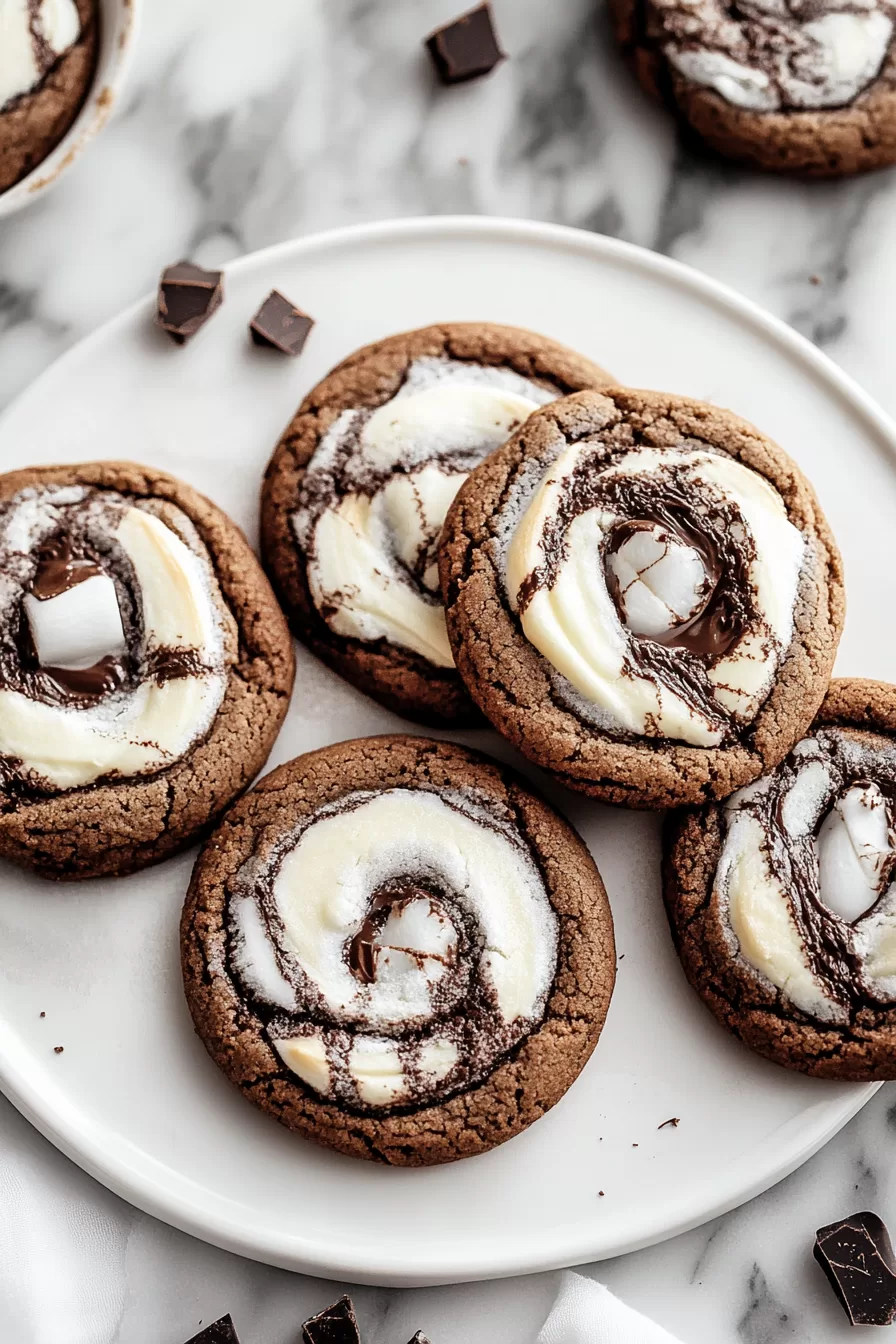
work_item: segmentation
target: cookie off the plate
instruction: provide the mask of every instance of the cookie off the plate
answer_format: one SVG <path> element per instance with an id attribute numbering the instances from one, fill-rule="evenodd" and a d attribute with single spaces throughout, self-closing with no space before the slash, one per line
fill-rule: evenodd
<path id="1" fill-rule="evenodd" d="M 672 931 L 687 978 L 717 1018 L 751 1049 L 789 1068 L 825 1078 L 872 1081 L 896 1077 L 896 686 L 846 678 L 834 681 L 812 726 L 778 767 L 722 803 L 684 811 L 670 818 L 665 842 L 664 893 Z"/>
<path id="2" fill-rule="evenodd" d="M 448 632 L 459 671 L 472 697 L 492 723 L 524 753 L 567 785 L 604 800 L 633 807 L 660 808 L 725 796 L 778 762 L 809 725 L 827 686 L 842 626 L 844 605 L 840 556 L 811 487 L 791 460 L 768 437 L 731 413 L 695 400 L 652 392 L 612 389 L 575 394 L 535 413 L 508 442 L 470 475 L 448 512 L 440 547 L 440 569 Z"/>
<path id="3" fill-rule="evenodd" d="M 184 848 L 241 792 L 265 762 L 286 711 L 295 668 L 289 633 L 266 579 L 239 528 L 214 505 L 186 484 L 154 469 L 113 461 L 70 466 L 27 468 L 0 478 L 0 855 L 51 878 L 68 879 L 133 872 Z"/>
<path id="4" fill-rule="evenodd" d="M 827 177 L 845 175 L 896 163 L 896 57 L 892 6 L 885 0 L 868 0 L 854 7 L 826 0 L 811 5 L 748 3 L 734 8 L 719 0 L 612 0 L 611 8 L 621 47 L 645 90 L 670 108 L 689 129 L 720 154 L 772 171 Z"/>
<path id="5" fill-rule="evenodd" d="M 3 0 L 0 10 L 0 192 L 7 190 L 43 161 L 69 130 L 86 98 L 96 68 L 100 6 L 97 0 L 57 0 L 51 4 L 38 4 L 31 0 Z"/>
<path id="6" fill-rule="evenodd" d="M 308 394 L 282 437 L 267 470 L 260 510 L 264 561 L 297 637 L 349 682 L 400 714 L 424 722 L 458 725 L 478 718 L 458 676 L 447 636 L 438 585 L 436 546 L 447 507 L 469 471 L 509 437 L 531 412 L 572 390 L 609 385 L 610 376 L 590 361 L 550 339 L 520 329 L 485 323 L 446 323 L 387 338 L 350 355 Z"/>
<path id="7" fill-rule="evenodd" d="M 577 834 L 515 775 L 475 752 L 422 738 L 392 736 L 342 742 L 305 755 L 273 771 L 227 814 L 198 859 L 182 916 L 181 935 L 185 990 L 196 1028 L 212 1057 L 246 1098 L 304 1137 L 356 1157 L 409 1166 L 443 1163 L 485 1151 L 517 1134 L 550 1109 L 573 1083 L 598 1042 L 615 980 L 614 930 L 604 888 L 593 860 Z"/>

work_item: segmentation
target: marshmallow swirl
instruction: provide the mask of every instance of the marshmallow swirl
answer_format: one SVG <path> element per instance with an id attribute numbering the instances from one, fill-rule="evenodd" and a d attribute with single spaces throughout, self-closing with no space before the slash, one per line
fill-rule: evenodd
<path id="1" fill-rule="evenodd" d="M 734 794 L 724 808 L 724 841 L 712 891 L 733 952 L 747 969 L 802 1012 L 827 1024 L 846 1024 L 860 1007 L 880 1008 L 896 1003 L 896 747 L 887 737 L 833 726 L 820 728 L 799 743 L 777 770 Z"/>
<path id="2" fill-rule="evenodd" d="M 636 447 L 620 453 L 592 438 L 567 444 L 539 475 L 524 480 L 507 510 L 501 550 L 506 595 L 527 639 L 549 664 L 556 694 L 581 718 L 608 732 L 677 741 L 705 748 L 724 745 L 753 720 L 770 691 L 791 640 L 806 546 L 802 534 L 790 521 L 779 493 L 761 476 L 732 457 L 683 442 L 676 447 Z"/>
<path id="3" fill-rule="evenodd" d="M 827 109 L 848 106 L 880 74 L 893 37 L 893 8 L 876 0 L 743 0 L 735 8 L 718 0 L 651 0 L 651 16 L 659 26 L 660 42 L 673 69 L 692 82 L 712 89 L 734 106 L 756 112 Z"/>
<path id="4" fill-rule="evenodd" d="M 80 17 L 74 0 L 0 0 L 0 110 L 17 98 L 30 92 L 39 85 L 61 56 L 78 41 L 81 31 Z"/>
<path id="5" fill-rule="evenodd" d="M 220 596 L 209 556 L 193 524 L 177 506 L 159 501 L 133 501 L 113 491 L 80 486 L 24 488 L 0 507 L 0 760 L 6 785 L 47 794 L 81 787 L 106 778 L 124 779 L 158 773 L 181 759 L 209 730 L 224 696 L 236 642 L 234 623 Z"/>
<path id="6" fill-rule="evenodd" d="M 558 951 L 558 923 L 537 864 L 509 809 L 475 789 L 392 788 L 356 791 L 322 808 L 275 844 L 268 856 L 246 860 L 232 889 L 228 915 L 233 970 L 285 1066 L 316 1093 L 357 1111 L 381 1114 L 437 1102 L 480 1083 L 542 1021 L 555 974 Z"/>
<path id="7" fill-rule="evenodd" d="M 438 668 L 454 667 L 439 594 L 436 547 L 447 510 L 469 472 L 512 433 L 535 409 L 554 399 L 557 393 L 508 369 L 437 357 L 420 357 L 413 361 L 398 392 L 378 409 L 343 410 L 326 433 L 309 461 L 292 525 L 307 559 L 307 580 L 315 608 L 335 634 L 363 641 L 384 641 L 410 651 Z"/>

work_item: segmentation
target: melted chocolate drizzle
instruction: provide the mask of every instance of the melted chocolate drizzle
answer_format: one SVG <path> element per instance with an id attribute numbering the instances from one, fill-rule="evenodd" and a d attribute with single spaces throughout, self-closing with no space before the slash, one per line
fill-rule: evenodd
<path id="1" fill-rule="evenodd" d="M 46 666 L 39 669 L 44 677 L 54 683 L 62 692 L 60 699 L 93 700 L 111 693 L 121 685 L 125 678 L 125 668 L 120 658 L 110 654 L 89 668 L 74 669 Z"/>
<path id="2" fill-rule="evenodd" d="M 790 896 L 790 911 L 796 924 L 814 975 L 832 999 L 854 1012 L 866 1006 L 879 1007 L 880 1002 L 866 976 L 853 940 L 852 927 L 830 910 L 820 897 L 817 840 L 821 827 L 837 801 L 850 787 L 876 783 L 885 797 L 890 818 L 896 817 L 896 764 L 880 748 L 893 748 L 888 740 L 858 729 L 820 729 L 814 735 L 832 779 L 812 833 L 794 837 L 784 825 L 784 801 L 798 774 L 809 763 L 791 754 L 764 782 L 765 788 L 738 801 L 736 811 L 749 813 L 759 822 L 765 835 L 764 852 L 770 867 Z M 878 887 L 878 898 L 894 879 L 896 852 L 884 866 Z M 865 749 L 865 759 L 861 768 L 852 763 L 842 743 L 850 741 Z M 871 913 L 872 906 L 860 919 Z"/>
<path id="3" fill-rule="evenodd" d="M 597 507 L 620 517 L 605 539 L 597 562 L 603 566 L 610 592 L 619 609 L 618 587 L 607 562 L 609 554 L 640 528 L 660 526 L 700 554 L 708 578 L 703 603 L 697 614 L 657 637 L 638 636 L 629 631 L 626 673 L 649 676 L 672 690 L 698 711 L 731 730 L 731 717 L 720 709 L 707 674 L 713 663 L 727 654 L 751 627 L 759 628 L 761 621 L 749 572 L 756 548 L 738 506 L 705 483 L 694 484 L 688 464 L 673 461 L 649 475 L 623 475 L 607 470 L 625 459 L 617 453 L 599 449 L 577 465 L 561 498 L 556 513 L 544 527 L 544 563 L 526 576 L 517 595 L 518 609 L 522 614 L 539 590 L 555 585 L 568 552 L 567 531 L 577 516 Z"/>
<path id="4" fill-rule="evenodd" d="M 38 553 L 37 568 L 31 586 L 31 593 L 40 601 L 48 600 L 61 595 L 89 578 L 101 575 L 104 571 L 95 561 L 76 546 L 73 538 L 69 532 L 63 532 L 45 542 Z"/>
<path id="5" fill-rule="evenodd" d="M 362 1014 L 339 1017 L 293 955 L 284 950 L 286 931 L 274 897 L 274 884 L 284 858 L 291 851 L 306 828 L 326 816 L 346 814 L 363 805 L 371 795 L 364 792 L 343 798 L 313 814 L 301 828 L 283 836 L 261 871 L 253 862 L 241 876 L 242 894 L 252 896 L 265 924 L 279 971 L 296 992 L 297 1007 L 283 1011 L 264 998 L 234 964 L 234 927 L 228 922 L 229 962 L 243 995 L 260 1018 L 272 1043 L 319 1027 L 326 1033 L 328 1059 L 334 1072 L 331 1095 L 350 1113 L 384 1115 L 409 1114 L 421 1107 L 468 1090 L 491 1073 L 508 1053 L 535 1028 L 545 1012 L 542 1004 L 531 1020 L 504 1021 L 491 987 L 477 972 L 485 947 L 481 930 L 465 906 L 463 895 L 425 873 L 404 873 L 384 881 L 371 895 L 364 918 L 344 947 L 345 963 L 363 988 L 376 981 L 378 949 L 374 939 L 393 911 L 425 898 L 450 919 L 457 944 L 444 954 L 422 953 L 406 948 L 396 949 L 420 961 L 441 961 L 447 971 L 431 988 L 432 1020 L 458 1048 L 459 1060 L 438 1083 L 421 1073 L 416 1062 L 418 1046 L 428 1027 L 412 1020 L 389 1026 L 369 1024 Z M 411 1092 L 393 1105 L 367 1105 L 345 1078 L 356 1034 L 388 1035 L 394 1042 Z M 476 797 L 476 819 L 484 826 L 506 835 L 515 818 L 490 801 L 487 809 L 480 797 Z M 466 812 L 462 801 L 433 788 L 447 805 Z"/>
<path id="6" fill-rule="evenodd" d="M 379 946 L 376 942 L 376 936 L 384 926 L 393 911 L 402 911 L 418 900 L 433 901 L 433 894 L 412 878 L 398 878 L 376 891 L 372 898 L 366 915 L 360 927 L 348 945 L 346 955 L 351 972 L 362 984 L 370 984 L 376 981 Z M 421 963 L 429 958 L 442 960 L 434 954 L 424 954 L 408 948 L 401 948 L 403 952 Z"/>
<path id="7" fill-rule="evenodd" d="M 0 624 L 0 687 L 56 707 L 86 708 L 105 697 L 130 690 L 146 679 L 159 683 L 213 671 L 197 650 L 166 647 L 147 651 L 142 607 L 136 575 L 128 554 L 115 538 L 116 529 L 129 503 L 114 491 L 90 489 L 75 503 L 53 505 L 60 522 L 56 530 L 40 542 L 31 554 L 9 550 L 0 553 L 0 565 L 21 587 L 41 601 L 55 598 L 94 576 L 107 575 L 114 582 L 127 646 L 121 655 L 106 657 L 90 668 L 75 669 L 40 665 L 22 602 L 15 604 Z M 0 792 L 6 795 L 57 792 L 53 786 L 30 773 L 21 761 L 0 757 Z M 16 498 L 0 506 L 0 516 L 16 507 Z"/>
<path id="8" fill-rule="evenodd" d="M 703 565 L 705 576 L 699 608 L 693 616 L 676 622 L 666 631 L 652 636 L 632 636 L 673 648 L 679 648 L 710 659 L 722 657 L 744 634 L 743 612 L 735 609 L 728 586 L 721 583 L 723 569 L 718 547 L 710 528 L 701 526 L 699 516 L 687 516 L 678 506 L 653 509 L 654 516 L 624 521 L 613 528 L 608 538 L 604 555 L 606 579 L 621 619 L 625 623 L 624 609 L 616 575 L 606 561 L 637 532 L 660 527 L 697 552 Z"/>

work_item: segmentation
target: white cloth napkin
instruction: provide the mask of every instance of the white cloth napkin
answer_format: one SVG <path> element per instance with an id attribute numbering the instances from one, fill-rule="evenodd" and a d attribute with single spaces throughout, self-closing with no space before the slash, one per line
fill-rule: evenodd
<path id="1" fill-rule="evenodd" d="M 538 1344 L 681 1344 L 665 1330 L 619 1300 L 603 1285 L 573 1273 L 566 1273 L 563 1278 L 558 1298 L 539 1337 Z"/>

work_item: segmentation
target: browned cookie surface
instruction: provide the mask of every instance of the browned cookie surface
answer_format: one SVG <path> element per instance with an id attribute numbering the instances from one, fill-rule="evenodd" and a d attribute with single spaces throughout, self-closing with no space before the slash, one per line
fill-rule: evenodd
<path id="1" fill-rule="evenodd" d="M 728 411 L 661 393 L 616 389 L 577 394 L 542 410 L 467 480 L 449 511 L 442 537 L 440 563 L 447 622 L 457 666 L 473 698 L 493 724 L 531 759 L 573 788 L 625 806 L 663 808 L 725 795 L 778 762 L 808 726 L 825 692 L 842 626 L 844 608 L 841 560 L 809 482 L 771 440 Z M 638 623 L 626 604 L 634 594 L 627 578 L 621 590 L 618 565 L 641 534 L 682 567 L 694 601 L 659 627 Z M 755 688 L 749 697 L 737 691 L 747 677 Z M 734 482 L 709 480 L 721 473 L 738 474 Z M 656 586 L 650 565 L 640 578 Z"/>
<path id="2" fill-rule="evenodd" d="M 46 72 L 36 87 L 11 99 L 0 107 L 0 193 L 12 186 L 45 159 L 68 131 L 88 93 L 96 65 L 99 34 L 99 10 L 97 0 L 76 0 L 82 30 L 77 41 L 57 59 L 41 52 L 41 64 L 46 66 Z"/>
<path id="3" fill-rule="evenodd" d="M 393 710 L 419 721 L 459 725 L 477 718 L 453 665 L 440 608 L 435 549 L 447 499 L 469 470 L 506 437 L 536 404 L 577 389 L 604 386 L 612 380 L 594 364 L 550 339 L 523 330 L 484 323 L 447 323 L 383 339 L 352 354 L 309 393 L 279 442 L 267 471 L 262 497 L 261 526 L 264 561 L 297 637 L 348 681 Z M 373 559 L 359 569 L 347 545 L 361 534 Z M 394 409 L 396 416 L 415 416 L 390 431 L 384 420 Z M 485 400 L 494 398 L 494 416 Z"/>
<path id="4" fill-rule="evenodd" d="M 896 1078 L 896 903 L 891 887 L 896 868 L 896 687 L 870 680 L 835 680 L 808 734 L 774 772 L 724 803 L 672 814 L 666 826 L 663 888 L 672 932 L 688 980 L 720 1022 L 749 1047 L 780 1065 L 821 1077 L 851 1080 L 879 1080 Z"/>
<path id="5" fill-rule="evenodd" d="M 892 43 L 894 6 L 874 0 L 867 6 L 824 2 L 805 8 L 789 0 L 781 7 L 751 2 L 732 10 L 717 0 L 700 0 L 696 5 L 685 0 L 611 0 L 617 38 L 642 87 L 671 110 L 689 130 L 718 153 L 768 171 L 827 177 L 846 175 L 896 163 L 896 54 Z"/>
<path id="6" fill-rule="evenodd" d="M 133 872 L 182 849 L 204 831 L 263 766 L 285 715 L 295 671 L 289 631 L 264 575 L 239 528 L 215 505 L 183 482 L 154 469 L 118 461 L 80 465 L 23 469 L 0 477 L 0 549 L 5 580 L 0 610 L 0 854 L 45 876 L 66 879 Z M 81 629 L 112 620 L 123 638 L 108 647 L 82 643 Z M 86 648 L 90 667 L 71 667 Z M 101 592 L 88 600 L 86 579 Z"/>
<path id="7" fill-rule="evenodd" d="M 476 1154 L 508 1139 L 544 1114 L 572 1084 L 593 1050 L 604 1022 L 616 972 L 612 922 L 602 881 L 585 846 L 573 830 L 511 772 L 466 749 L 419 738 L 392 736 L 342 742 L 301 757 L 274 771 L 229 812 L 200 855 L 184 909 L 181 932 L 186 994 L 198 1033 L 215 1061 L 248 1099 L 304 1137 L 354 1156 L 400 1165 L 436 1164 Z"/>

